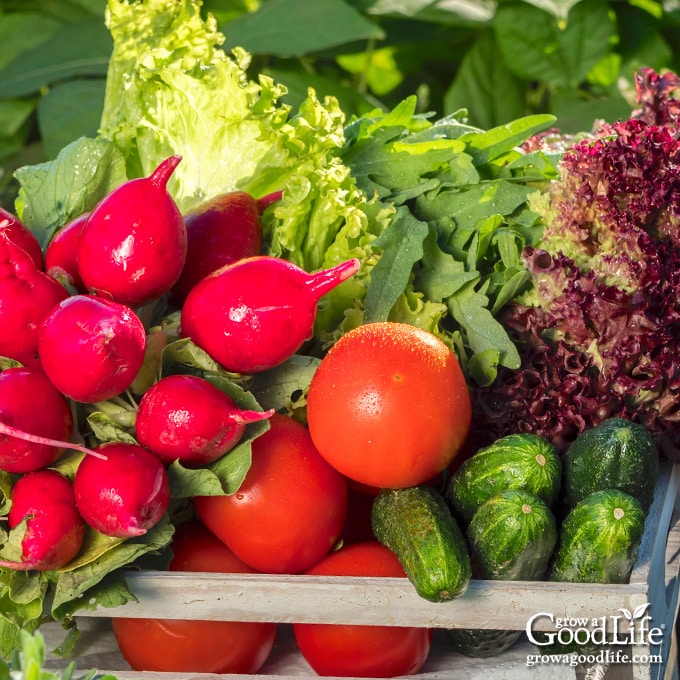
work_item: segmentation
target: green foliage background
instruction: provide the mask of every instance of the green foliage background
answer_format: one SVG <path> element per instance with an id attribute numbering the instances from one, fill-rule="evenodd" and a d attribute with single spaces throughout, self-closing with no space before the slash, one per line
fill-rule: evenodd
<path id="1" fill-rule="evenodd" d="M 391 108 L 407 96 L 417 94 L 419 111 L 442 115 L 466 108 L 470 123 L 486 129 L 530 113 L 548 112 L 557 116 L 558 125 L 565 133 L 590 129 L 595 119 L 613 120 L 628 115 L 634 104 L 634 73 L 641 66 L 680 71 L 680 4 L 667 0 L 295 0 L 204 0 L 203 11 L 213 13 L 226 37 L 225 50 L 241 45 L 253 55 L 251 73 L 266 72 L 288 87 L 287 101 L 295 107 L 312 85 L 320 96 L 335 95 L 348 117 L 377 107 Z M 16 167 L 54 157 L 61 148 L 81 135 L 96 135 L 102 106 L 106 72 L 112 42 L 104 23 L 105 0 L 0 0 L 0 167 L 0 205 L 11 210 L 16 190 L 12 174 Z"/>

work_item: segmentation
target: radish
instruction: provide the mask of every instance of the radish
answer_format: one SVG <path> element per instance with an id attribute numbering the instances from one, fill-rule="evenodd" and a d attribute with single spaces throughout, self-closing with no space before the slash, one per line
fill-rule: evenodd
<path id="1" fill-rule="evenodd" d="M 0 422 L 4 425 L 41 437 L 65 441 L 72 437 L 73 421 L 71 409 L 67 399 L 57 390 L 43 373 L 34 369 L 17 367 L 6 369 L 0 373 Z M 64 450 L 63 448 L 19 439 L 0 430 L 0 470 L 11 473 L 26 473 L 46 467 L 54 462 Z"/>
<path id="2" fill-rule="evenodd" d="M 283 195 L 283 191 L 276 191 L 257 199 L 257 205 L 260 215 L 270 206 L 279 201 L 280 201 Z"/>
<path id="3" fill-rule="evenodd" d="M 172 290 L 171 301 L 178 306 L 181 306 L 190 290 L 205 276 L 228 264 L 243 258 L 261 254 L 263 236 L 258 203 L 251 195 L 243 191 L 233 191 L 218 196 L 202 204 L 184 217 L 187 231 L 187 255 L 182 273 Z"/>
<path id="4" fill-rule="evenodd" d="M 163 463 L 149 451 L 135 444 L 115 442 L 98 446 L 93 450 L 105 457 L 86 456 L 78 466 L 74 479 L 74 488 L 76 504 L 80 513 L 89 525 L 104 535 L 123 538 L 143 535 L 161 519 L 167 508 L 170 496 L 169 480 Z"/>
<path id="5" fill-rule="evenodd" d="M 12 241 L 12 235 L 5 229 L 0 228 L 0 356 L 8 357 L 26 365 L 38 366 L 36 355 L 38 340 L 38 329 L 43 319 L 56 304 L 68 297 L 68 292 L 61 284 L 37 268 L 29 255 Z"/>
<path id="6" fill-rule="evenodd" d="M 358 271 L 360 264 L 358 259 L 353 259 L 311 275 L 291 262 L 271 256 L 259 256 L 238 261 L 209 275 L 196 285 L 189 294 L 182 309 L 180 325 L 182 335 L 189 338 L 228 371 L 249 374 L 266 370 L 278 365 L 293 355 L 312 334 L 318 299 Z"/>
<path id="7" fill-rule="evenodd" d="M 78 402 L 90 403 L 104 401 L 125 391 L 131 384 L 144 362 L 146 336 L 144 327 L 138 316 L 127 306 L 92 295 L 78 294 L 70 297 L 58 304 L 45 318 L 40 327 L 38 339 L 38 353 L 44 371 L 55 386 L 65 395 Z"/>
<path id="8" fill-rule="evenodd" d="M 132 179 L 119 186 L 102 199 L 92 211 L 83 228 L 79 240 L 77 258 L 80 275 L 87 290 L 120 303 L 135 307 L 154 301 L 169 291 L 180 276 L 186 258 L 187 244 L 186 228 L 181 212 L 167 190 L 167 183 L 182 157 L 172 156 L 162 162 L 149 177 Z"/>
<path id="9" fill-rule="evenodd" d="M 136 417 L 136 435 L 139 442 L 167 464 L 177 460 L 192 466 L 208 464 L 232 449 L 242 437 L 247 423 L 255 422 L 268 418 L 274 413 L 273 409 L 265 412 L 239 409 L 236 403 L 227 395 L 204 378 L 191 375 L 170 375 L 158 381 L 145 392 L 140 401 Z"/>
<path id="10" fill-rule="evenodd" d="M 4 209 L 0 208 L 0 229 L 4 230 L 9 236 L 11 241 L 27 253 L 31 258 L 37 270 L 43 270 L 43 253 L 39 242 L 32 232 L 15 216 Z"/>
<path id="11" fill-rule="evenodd" d="M 90 213 L 84 213 L 69 222 L 57 231 L 48 245 L 45 254 L 45 268 L 47 273 L 60 281 L 64 278 L 77 292 L 88 292 L 80 275 L 77 260 L 78 244 L 81 231 Z"/>
<path id="12" fill-rule="evenodd" d="M 86 529 L 86 524 L 77 510 L 73 486 L 66 477 L 54 470 L 42 470 L 27 474 L 17 480 L 12 488 L 10 496 L 11 506 L 8 516 L 8 525 L 11 530 L 19 526 L 22 521 L 26 520 L 25 532 L 21 541 L 22 555 L 20 560 L 13 561 L 7 560 L 0 561 L 0 566 L 20 570 L 38 570 L 42 571 L 58 569 L 72 561 L 81 549 Z"/>

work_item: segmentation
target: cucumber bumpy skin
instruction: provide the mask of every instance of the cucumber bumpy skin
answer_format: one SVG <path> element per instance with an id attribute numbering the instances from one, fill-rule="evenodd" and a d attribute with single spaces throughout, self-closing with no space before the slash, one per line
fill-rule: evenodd
<path id="1" fill-rule="evenodd" d="M 430 601 L 441 602 L 457 598 L 467 590 L 471 577 L 471 561 L 465 538 L 442 495 L 430 486 L 421 485 L 402 489 L 382 489 L 374 500 L 372 511 L 372 529 L 377 540 L 396 554 L 407 576 L 420 596 Z"/>
<path id="2" fill-rule="evenodd" d="M 544 438 L 526 432 L 508 435 L 479 450 L 471 457 L 466 459 L 450 479 L 443 495 L 463 523 L 469 523 L 479 507 L 493 496 L 510 489 L 522 489 L 542 498 L 550 508 L 555 505 L 559 494 L 562 472 L 562 462 L 554 446 Z"/>
<path id="3" fill-rule="evenodd" d="M 576 505 L 565 518 L 562 523 L 559 542 L 550 574 L 550 580 L 568 582 L 627 583 L 635 561 L 644 530 L 645 512 L 638 499 L 620 490 L 610 489 L 592 492 Z"/>
<path id="4" fill-rule="evenodd" d="M 471 558 L 477 569 L 476 577 L 481 579 L 527 581 L 544 579 L 559 538 L 556 519 L 546 503 L 536 495 L 520 489 L 509 489 L 484 502 L 474 515 L 466 531 Z"/>

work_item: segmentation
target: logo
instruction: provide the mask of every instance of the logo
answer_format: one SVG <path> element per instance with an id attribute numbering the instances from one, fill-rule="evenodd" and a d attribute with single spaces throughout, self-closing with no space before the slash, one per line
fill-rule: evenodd
<path id="1" fill-rule="evenodd" d="M 609 663 L 661 663 L 660 655 L 630 656 L 621 648 L 632 645 L 652 648 L 662 645 L 664 633 L 663 627 L 652 626 L 652 618 L 648 613 L 649 603 L 645 603 L 631 611 L 625 608 L 618 609 L 619 614 L 590 618 L 559 618 L 548 612 L 540 612 L 532 616 L 526 623 L 526 634 L 530 642 L 535 645 L 542 654 L 530 655 L 527 659 L 527 665 L 533 666 L 537 663 L 583 663 L 598 656 L 592 651 L 599 651 L 599 656 L 607 659 Z M 567 650 L 581 649 L 589 654 L 555 653 L 561 647 Z M 535 630 L 538 623 L 542 629 L 548 621 L 554 630 L 547 632 Z"/>

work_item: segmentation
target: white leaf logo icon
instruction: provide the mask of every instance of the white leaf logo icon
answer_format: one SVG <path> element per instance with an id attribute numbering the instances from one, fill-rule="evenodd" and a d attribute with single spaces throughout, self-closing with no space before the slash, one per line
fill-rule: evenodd
<path id="1" fill-rule="evenodd" d="M 635 609 L 631 620 L 642 618 L 648 608 L 649 608 L 650 604 L 648 601 L 648 603 L 641 605 L 640 605 Z"/>
<path id="2" fill-rule="evenodd" d="M 623 608 L 621 608 L 617 611 L 620 611 L 628 621 L 632 621 L 634 617 L 632 613 L 627 609 Z"/>

